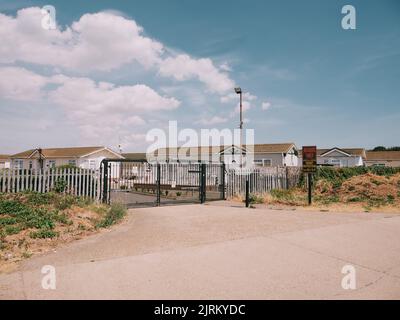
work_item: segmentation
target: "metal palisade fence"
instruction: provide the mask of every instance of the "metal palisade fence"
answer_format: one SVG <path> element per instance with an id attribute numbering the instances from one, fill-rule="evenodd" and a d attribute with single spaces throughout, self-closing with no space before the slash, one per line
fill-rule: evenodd
<path id="1" fill-rule="evenodd" d="M 0 170 L 0 192 L 5 193 L 13 193 L 27 191 L 31 191 L 43 193 L 54 191 L 71 194 L 76 196 L 87 197 L 98 199 L 100 195 L 100 176 L 99 171 L 89 169 L 75 168 L 50 168 L 42 170 L 14 169 L 4 169 Z"/>
<path id="2" fill-rule="evenodd" d="M 0 169 L 0 193 L 11 193 L 27 191 L 32 191 L 44 193 L 54 191 L 61 192 L 83 197 L 87 197 L 101 201 L 104 183 L 103 174 L 100 170 L 77 168 L 48 168 L 43 170 L 11 169 Z M 249 180 L 250 193 L 265 194 L 273 189 L 286 189 L 297 185 L 301 174 L 301 168 L 295 167 L 259 167 L 243 170 L 225 168 L 225 175 L 220 175 L 221 167 L 210 164 L 207 169 L 204 184 L 207 189 L 213 186 L 224 186 L 224 196 L 228 198 L 245 194 L 246 180 Z M 115 168 L 115 173 L 110 175 L 109 187 L 117 189 L 130 189 L 140 185 L 157 184 L 156 170 L 151 170 L 151 164 L 138 165 L 135 170 L 133 179 L 131 171 L 127 176 L 126 163 Z M 199 185 L 199 175 L 190 172 L 199 170 L 199 164 L 188 165 L 176 164 L 161 164 L 160 169 L 160 185 L 167 185 L 172 184 L 186 186 Z"/>
<path id="3" fill-rule="evenodd" d="M 227 191 L 226 193 L 228 198 L 236 196 L 244 196 L 246 192 L 246 181 L 249 180 L 249 189 L 250 193 L 263 194 L 275 189 L 288 189 L 297 185 L 300 179 L 301 173 L 301 168 L 297 167 L 256 167 L 249 169 L 228 169 L 226 173 L 226 185 Z"/>

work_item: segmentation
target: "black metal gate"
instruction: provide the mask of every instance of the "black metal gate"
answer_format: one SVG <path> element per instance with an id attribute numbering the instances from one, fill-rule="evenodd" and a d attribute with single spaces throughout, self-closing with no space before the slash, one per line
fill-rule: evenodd
<path id="1" fill-rule="evenodd" d="M 150 163 L 142 161 L 123 159 L 104 159 L 101 164 L 101 177 L 102 201 L 105 203 L 122 203 L 128 207 L 147 206 L 156 206 L 183 203 L 203 203 L 210 200 L 220 200 L 225 199 L 225 164 L 179 163 Z"/>

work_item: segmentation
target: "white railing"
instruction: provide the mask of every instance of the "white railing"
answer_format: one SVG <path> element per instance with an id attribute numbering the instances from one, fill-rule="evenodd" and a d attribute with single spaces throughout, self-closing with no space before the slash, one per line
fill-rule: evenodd
<path id="1" fill-rule="evenodd" d="M 84 169 L 78 168 L 73 169 L 65 168 L 53 168 L 42 170 L 30 170 L 0 169 L 0 193 L 9 193 L 22 192 L 28 190 L 41 193 L 53 191 L 63 192 L 77 196 L 88 197 L 100 201 L 103 190 L 102 178 L 99 170 Z M 285 189 L 296 185 L 300 177 L 301 168 L 291 167 L 258 167 L 242 172 L 236 169 L 227 169 L 223 178 L 220 165 L 208 165 L 206 173 L 206 186 L 220 185 L 225 178 L 226 196 L 231 197 L 245 194 L 246 180 L 249 180 L 250 192 L 260 194 L 266 193 L 274 189 Z M 145 164 L 139 164 L 132 168 L 118 167 L 110 174 L 109 189 L 129 189 L 138 184 L 156 184 L 157 180 L 156 173 L 156 166 Z M 191 166 L 179 164 L 162 164 L 160 169 L 161 179 L 161 184 L 171 184 L 193 186 L 199 185 L 199 176 L 197 172 L 200 168 L 199 164 Z"/>
<path id="2" fill-rule="evenodd" d="M 100 175 L 99 171 L 89 169 L 73 168 L 52 168 L 50 169 L 41 170 L 13 169 L 0 169 L 0 192 L 5 193 L 13 193 L 27 191 L 31 191 L 43 193 L 52 191 L 56 191 L 71 194 L 76 196 L 87 197 L 95 199 L 100 199 Z"/>
<path id="3" fill-rule="evenodd" d="M 250 169 L 245 169 L 241 170 L 237 169 L 228 169 L 226 175 L 226 184 L 227 196 L 228 198 L 236 196 L 244 196 L 246 191 L 246 181 L 249 180 L 249 189 L 250 193 L 261 194 L 267 193 L 274 189 L 287 189 L 296 185 L 299 181 L 301 170 L 296 167 L 257 167 Z"/>

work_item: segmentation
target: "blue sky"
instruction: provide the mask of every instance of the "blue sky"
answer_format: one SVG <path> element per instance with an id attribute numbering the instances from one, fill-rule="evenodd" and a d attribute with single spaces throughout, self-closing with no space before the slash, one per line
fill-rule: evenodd
<path id="1" fill-rule="evenodd" d="M 11 35 L 5 43 L 12 49 L 0 52 L 0 65 L 4 77 L 0 82 L 0 153 L 17 152 L 27 148 L 103 144 L 115 148 L 121 142 L 125 151 L 144 151 L 147 145 L 143 136 L 150 128 L 167 126 L 167 120 L 177 120 L 180 128 L 237 128 L 239 115 L 235 111 L 237 100 L 229 86 L 240 85 L 248 95 L 246 99 L 245 127 L 255 129 L 255 142 L 262 143 L 294 141 L 298 146 L 315 144 L 320 147 L 364 147 L 400 145 L 400 106 L 399 102 L 400 56 L 400 3 L 396 1 L 231 1 L 183 0 L 115 1 L 0 1 L 0 11 L 3 15 L 4 31 Z M 40 7 L 47 4 L 55 6 L 59 34 L 55 36 L 28 26 L 38 18 L 34 10 L 17 19 L 17 11 L 23 8 Z M 341 29 L 341 9 L 346 3 L 356 7 L 357 30 Z M 119 24 L 115 34 L 108 31 L 107 16 L 117 16 L 123 20 L 112 20 L 111 25 Z M 141 27 L 136 39 L 123 32 L 133 24 Z M 148 106 L 128 98 L 135 94 L 150 97 Z M 66 32 L 74 22 L 78 25 L 74 31 L 78 36 L 69 38 Z M 86 24 L 82 19 L 84 15 L 97 17 Z M 49 52 L 54 44 L 59 45 L 57 55 Z M 137 51 L 130 57 L 135 41 L 139 41 Z M 163 53 L 159 53 L 157 43 L 161 44 Z M 96 58 L 90 59 L 90 52 L 95 52 Z M 107 86 L 100 86 L 99 82 L 108 82 Z M 132 46 L 124 47 L 125 42 L 131 42 Z M 20 47 L 28 41 L 27 49 Z M 84 40 L 89 33 L 90 41 Z M 81 101 L 74 101 L 84 95 Z"/>

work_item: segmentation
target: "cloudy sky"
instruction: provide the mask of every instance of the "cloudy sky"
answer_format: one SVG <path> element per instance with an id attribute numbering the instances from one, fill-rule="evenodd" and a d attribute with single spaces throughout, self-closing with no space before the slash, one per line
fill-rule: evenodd
<path id="1" fill-rule="evenodd" d="M 238 128 L 238 98 L 232 89 L 239 84 L 244 90 L 245 127 L 255 129 L 255 139 L 257 143 L 294 142 L 299 146 L 313 144 L 323 147 L 372 147 L 376 145 L 400 145 L 400 1 L 268 1 L 196 0 L 98 1 L 18 1 L 0 1 L 0 153 L 11 153 L 30 148 L 95 145 L 105 145 L 117 149 L 119 142 L 125 151 L 146 151 L 145 135 L 151 128 L 166 128 L 169 120 L 177 120 L 179 128 Z M 341 7 L 350 3 L 357 9 L 357 30 L 343 30 L 341 26 Z M 49 4 L 55 6 L 57 27 L 54 31 L 43 28 L 41 7 Z"/>

